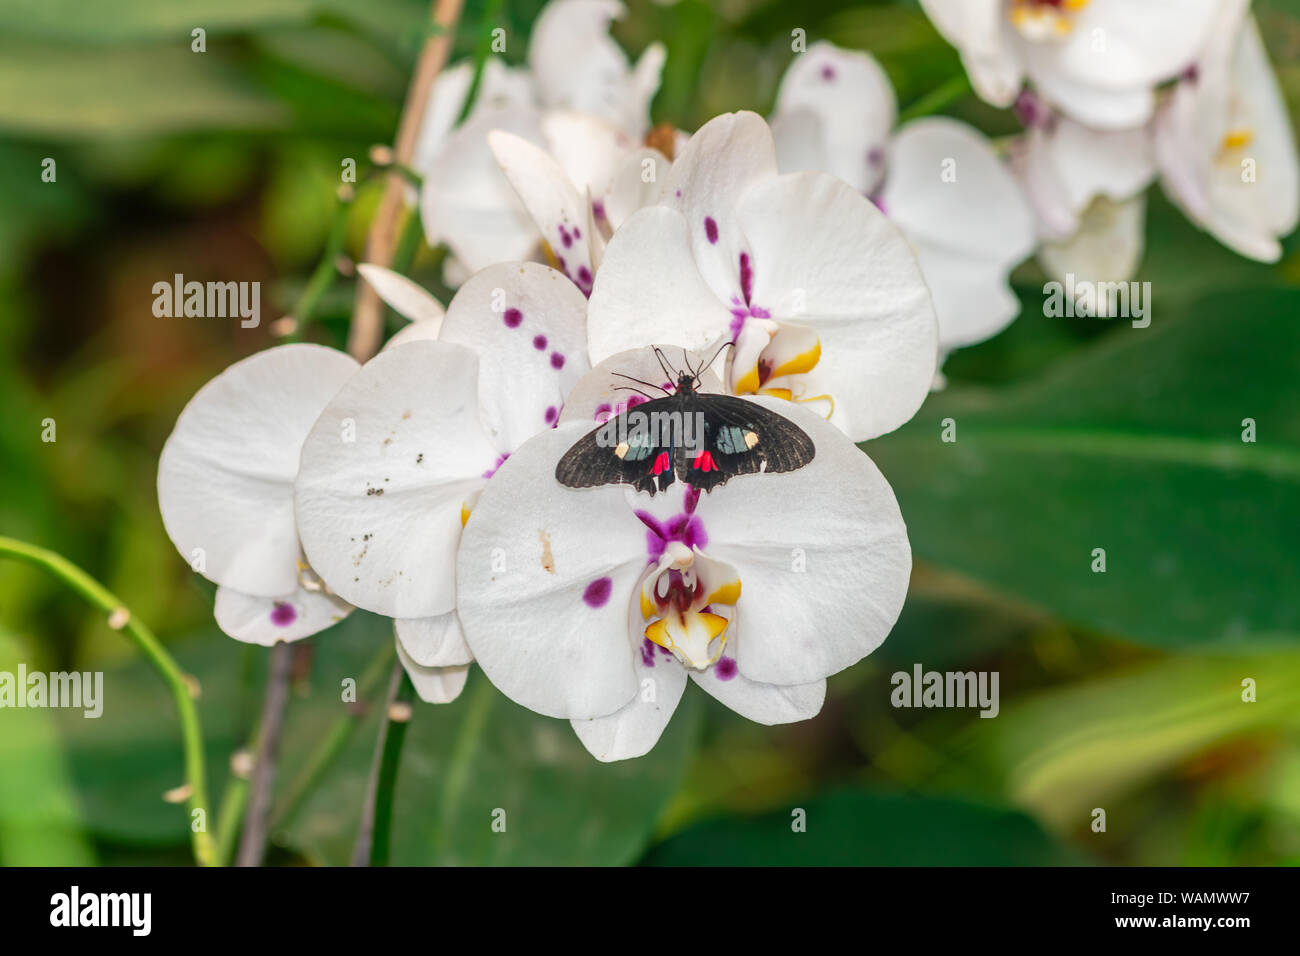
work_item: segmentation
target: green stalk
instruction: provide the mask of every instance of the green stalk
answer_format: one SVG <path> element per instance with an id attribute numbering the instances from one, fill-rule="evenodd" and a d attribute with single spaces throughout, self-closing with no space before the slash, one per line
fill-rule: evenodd
<path id="1" fill-rule="evenodd" d="M 283 830 L 291 824 L 319 782 L 341 753 L 364 716 L 359 709 L 337 719 L 318 744 L 289 787 L 281 809 L 273 814 L 270 828 L 272 832 Z M 358 703 L 372 696 L 384 675 L 389 671 L 394 651 L 393 645 L 389 642 L 370 663 L 357 684 Z"/>
<path id="2" fill-rule="evenodd" d="M 200 720 L 184 673 L 147 626 L 128 611 L 120 600 L 92 576 L 59 554 L 15 539 L 0 536 L 0 556 L 12 557 L 47 570 L 94 606 L 110 615 L 110 627 L 124 631 L 162 678 L 172 692 L 181 726 L 186 780 L 189 792 L 187 803 L 191 811 L 191 831 L 194 857 L 200 866 L 218 865 L 216 846 L 207 829 L 208 802 Z M 206 824 L 199 830 L 193 828 L 193 813 L 200 810 Z"/>
<path id="3" fill-rule="evenodd" d="M 972 89 L 967 73 L 963 72 L 956 75 L 913 102 L 899 114 L 898 123 L 900 125 L 911 120 L 937 113 L 969 94 Z"/>

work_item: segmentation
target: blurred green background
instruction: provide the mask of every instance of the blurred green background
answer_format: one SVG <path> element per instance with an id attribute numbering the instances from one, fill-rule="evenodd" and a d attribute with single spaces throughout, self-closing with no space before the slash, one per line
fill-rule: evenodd
<path id="1" fill-rule="evenodd" d="M 1300 242 L 1290 236 L 1277 266 L 1244 261 L 1189 225 L 1154 188 L 1150 198 L 1146 253 L 1137 278 L 1153 283 L 1153 326 L 1042 316 L 1042 274 L 1029 262 L 1014 275 L 1026 311 L 1003 335 L 948 360 L 949 385 L 901 432 L 866 446 L 898 492 L 917 560 L 911 597 L 890 639 L 865 662 L 831 679 L 825 711 L 813 721 L 775 729 L 752 725 L 693 689 L 651 756 L 606 767 L 587 756 L 565 723 L 536 716 L 503 699 L 476 671 L 460 701 L 415 709 L 399 781 L 391 858 L 398 863 L 1286 864 L 1300 859 Z M 60 551 L 108 584 L 199 680 L 214 800 L 256 716 L 268 652 L 225 639 L 211 620 L 212 589 L 179 558 L 163 532 L 155 498 L 156 457 L 182 406 L 201 384 L 233 361 L 274 343 L 266 328 L 301 292 L 331 229 L 340 161 L 391 139 L 428 13 L 420 0 L 11 0 L 0 6 L 0 532 Z M 106 670 L 105 716 L 93 721 L 62 711 L 0 710 L 0 863 L 190 863 L 186 810 L 161 798 L 181 781 L 181 750 L 170 697 L 118 633 L 48 576 L 7 561 L 0 565 L 0 670 Z M 873 52 L 890 72 L 903 108 L 961 71 L 957 58 L 913 2 L 685 0 L 669 7 L 636 0 L 614 32 L 633 55 L 658 38 L 669 54 L 653 118 L 690 130 L 720 111 L 769 108 L 790 53 L 790 30 Z M 388 622 L 360 613 L 315 639 L 312 658 L 298 657 L 275 810 L 275 863 L 347 862 L 392 647 Z M 254 330 L 232 321 L 154 318 L 151 285 L 178 272 L 208 280 L 261 280 L 264 322 Z M 1000 672 L 1001 714 L 986 721 L 973 710 L 901 710 L 890 707 L 891 673 L 923 668 Z M 539 0 L 471 0 L 457 36 L 455 59 L 472 56 L 494 25 L 508 27 L 507 60 L 521 61 Z M 1292 2 L 1256 0 L 1255 10 L 1294 117 L 1300 110 L 1300 9 Z M 354 290 L 344 278 L 326 296 L 312 338 L 342 346 Z M 947 110 L 996 137 L 1018 131 L 1011 117 L 967 96 Z M 349 214 L 347 252 L 358 257 L 379 187 L 369 181 Z M 435 251 L 421 250 L 414 275 L 444 298 Z M 304 787 L 322 739 L 339 745 L 317 789 Z M 344 677 L 361 682 L 362 706 L 338 703 Z M 207 53 L 189 51 L 193 27 L 207 29 Z M 792 809 L 807 810 L 808 833 L 791 834 Z M 955 445 L 937 440 L 946 417 L 958 421 Z M 507 833 L 490 831 L 493 809 L 507 809 Z M 1090 571 L 1095 547 L 1107 549 L 1107 573 Z M 1241 442 L 1242 419 L 1257 421 L 1258 442 Z M 1258 701 L 1242 702 L 1241 679 L 1257 680 Z M 57 182 L 41 182 L 43 158 L 57 160 Z M 57 421 L 57 442 L 40 441 L 45 418 Z M 1106 809 L 1106 832 L 1091 830 L 1095 807 Z"/>

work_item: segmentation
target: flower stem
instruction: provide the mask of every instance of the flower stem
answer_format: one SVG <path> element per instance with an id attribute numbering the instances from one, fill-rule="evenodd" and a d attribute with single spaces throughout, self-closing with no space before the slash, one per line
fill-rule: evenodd
<path id="1" fill-rule="evenodd" d="M 412 688 L 400 661 L 394 665 L 389 684 L 389 689 L 367 787 L 356 841 L 351 862 L 351 866 L 385 865 L 387 861 L 393 804 L 400 753 L 410 715 L 409 699 Z"/>
<path id="2" fill-rule="evenodd" d="M 914 101 L 898 115 L 898 124 L 900 125 L 911 120 L 937 113 L 970 93 L 972 89 L 967 73 L 963 72 L 954 76 Z"/>
<path id="3" fill-rule="evenodd" d="M 289 787 L 282 808 L 273 813 L 271 825 L 273 831 L 282 830 L 290 825 L 319 781 L 342 752 L 365 712 L 361 706 L 356 706 L 348 713 L 336 720 L 319 743 Z M 388 669 L 393 656 L 393 646 L 387 643 L 367 667 L 357 684 L 357 700 L 359 705 L 372 696 Z"/>
<path id="4" fill-rule="evenodd" d="M 266 690 L 257 738 L 256 754 L 248 802 L 247 813 L 236 865 L 241 866 L 260 866 L 263 860 L 269 831 L 268 820 L 273 791 L 275 765 L 287 706 L 293 649 L 288 643 L 279 642 L 272 648 Z"/>
<path id="5" fill-rule="evenodd" d="M 321 257 L 289 314 L 293 321 L 293 328 L 283 339 L 287 342 L 301 341 L 305 329 L 310 323 L 321 300 L 338 278 L 339 259 L 343 252 L 347 237 L 348 218 L 353 199 L 350 186 L 346 189 L 340 189 L 329 234 Z"/>
<path id="6" fill-rule="evenodd" d="M 394 163 L 410 166 L 433 83 L 448 59 L 464 0 L 433 0 L 432 20 L 436 27 L 427 38 L 410 85 L 400 119 L 394 150 Z M 392 173 L 366 243 L 365 261 L 387 267 L 398 244 L 398 227 L 405 204 L 405 184 L 400 174 Z M 382 301 L 368 284 L 358 282 L 352 323 L 349 333 L 348 352 L 359 361 L 365 362 L 378 351 L 382 335 L 384 309 Z"/>
<path id="7" fill-rule="evenodd" d="M 16 558 L 47 570 L 94 606 L 109 614 L 109 627 L 125 632 L 159 674 L 172 692 L 181 726 L 186 780 L 191 820 L 191 839 L 196 862 L 203 866 L 217 865 L 217 848 L 207 828 L 208 804 L 201 726 L 191 690 L 191 681 L 146 625 L 129 612 L 118 598 L 92 576 L 59 554 L 15 539 L 0 536 L 0 555 Z M 193 811 L 200 811 L 198 821 Z"/>

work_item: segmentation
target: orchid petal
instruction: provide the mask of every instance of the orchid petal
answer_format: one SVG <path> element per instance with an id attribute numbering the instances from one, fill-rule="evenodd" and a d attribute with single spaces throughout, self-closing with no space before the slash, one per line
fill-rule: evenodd
<path id="1" fill-rule="evenodd" d="M 473 655 L 465 642 L 456 611 L 451 611 L 434 617 L 395 619 L 394 626 L 399 643 L 413 662 L 423 667 L 442 667 L 463 665 L 473 662 Z"/>
<path id="2" fill-rule="evenodd" d="M 451 611 L 454 605 L 454 563 L 463 510 L 499 460 L 499 452 L 484 433 L 478 410 L 478 358 L 470 348 L 439 341 L 422 341 L 381 352 L 347 382 L 318 418 L 303 446 L 295 497 L 299 534 L 311 565 L 332 590 L 357 606 L 395 618 L 431 617 Z"/>
<path id="3" fill-rule="evenodd" d="M 434 297 L 412 280 L 389 269 L 369 263 L 359 263 L 356 269 L 383 301 L 404 317 L 413 322 L 441 322 L 446 310 Z"/>
<path id="4" fill-rule="evenodd" d="M 846 431 L 855 442 L 885 434 L 910 419 L 928 394 L 935 368 L 938 332 L 934 307 L 916 259 L 901 232 L 875 206 L 844 183 L 821 173 L 798 173 L 775 177 L 748 190 L 737 215 L 753 250 L 753 301 L 769 309 L 773 318 L 810 328 L 821 340 L 821 357 L 816 369 L 818 382 L 830 390 Z"/>
<path id="5" fill-rule="evenodd" d="M 293 511 L 293 484 L 303 441 L 320 412 L 358 366 L 347 354 L 316 345 L 294 344 L 269 349 L 234 364 L 206 384 L 184 408 L 160 455 L 158 479 L 159 506 L 166 531 L 181 555 L 209 580 L 252 596 L 277 597 L 293 592 L 298 584 L 296 563 L 301 555 Z"/>
<path id="6" fill-rule="evenodd" d="M 884 148 L 897 117 L 897 103 L 892 85 L 877 61 L 867 53 L 842 49 L 826 41 L 813 43 L 805 53 L 796 56 L 784 74 L 777 95 L 775 111 L 778 117 L 791 110 L 809 110 L 821 120 L 821 131 L 826 140 L 825 153 L 827 166 L 781 165 L 783 173 L 808 169 L 831 173 L 863 193 L 872 193 L 884 173 Z"/>
<path id="7" fill-rule="evenodd" d="M 938 117 L 914 121 L 902 127 L 890 146 L 890 173 L 881 194 L 883 207 L 911 243 L 933 297 L 938 320 L 940 349 L 948 349 L 981 341 L 997 333 L 1015 318 L 1021 307 L 1008 282 L 1009 271 L 1032 252 L 1037 241 L 1034 218 L 1018 186 L 982 134 L 957 121 Z M 953 179 L 943 176 L 951 168 Z"/>
<path id="8" fill-rule="evenodd" d="M 479 412 L 488 435 L 502 452 L 510 453 L 533 434 L 556 423 L 566 395 L 589 368 L 585 354 L 587 301 L 579 290 L 557 271 L 536 263 L 501 263 L 477 273 L 461 287 L 450 306 L 440 334 L 440 341 L 474 348 L 479 353 Z"/>
<path id="9" fill-rule="evenodd" d="M 488 483 L 464 530 L 457 567 L 458 609 L 465 637 L 478 663 L 495 686 L 517 703 L 548 716 L 585 719 L 610 715 L 631 701 L 639 686 L 629 635 L 629 600 L 646 565 L 645 527 L 625 505 L 623 489 L 613 486 L 577 490 L 560 485 L 553 476 L 559 458 L 587 429 L 576 423 L 538 434 L 514 453 Z M 593 531 L 592 515 L 600 515 L 599 533 Z"/>
<path id="10" fill-rule="evenodd" d="M 352 612 L 352 607 L 337 597 L 322 590 L 307 590 L 300 585 L 291 592 L 276 598 L 253 596 L 225 587 L 218 587 L 214 603 L 214 615 L 218 625 L 228 636 L 246 643 L 268 646 L 281 642 L 292 642 L 318 633 L 332 626 Z"/>
<path id="11" fill-rule="evenodd" d="M 440 704 L 453 702 L 462 692 L 468 677 L 469 665 L 442 667 L 425 667 L 415 662 L 405 650 L 400 639 L 396 643 L 398 659 L 421 700 L 427 703 Z"/>
<path id="12" fill-rule="evenodd" d="M 638 757 L 649 752 L 658 741 L 676 709 L 686 686 L 686 671 L 670 653 L 645 640 L 634 659 L 639 689 L 631 701 L 612 714 L 592 719 L 573 719 L 571 724 L 580 741 L 597 760 L 608 762 Z"/>

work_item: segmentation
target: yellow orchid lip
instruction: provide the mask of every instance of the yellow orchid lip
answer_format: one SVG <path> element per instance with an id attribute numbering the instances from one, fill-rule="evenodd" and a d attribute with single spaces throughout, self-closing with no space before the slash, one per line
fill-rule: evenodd
<path id="1" fill-rule="evenodd" d="M 728 639 L 727 629 L 735 613 L 716 613 L 723 608 L 734 608 L 741 596 L 741 582 L 730 568 L 688 548 L 680 547 L 668 551 L 645 577 L 639 590 L 639 607 L 643 620 L 647 621 L 643 631 L 644 638 L 668 651 L 684 666 L 699 670 L 707 669 L 721 658 Z"/>
<path id="2" fill-rule="evenodd" d="M 1091 0 L 1013 0 L 1008 14 L 1009 20 L 1018 31 L 1031 40 L 1039 40 L 1068 35 L 1074 28 L 1072 16 L 1087 6 Z"/>

